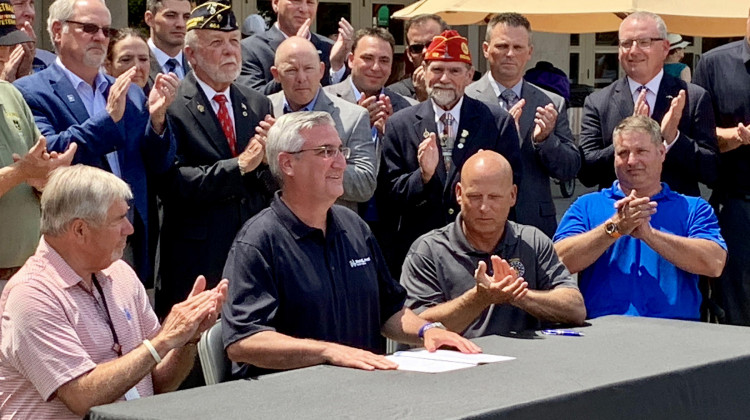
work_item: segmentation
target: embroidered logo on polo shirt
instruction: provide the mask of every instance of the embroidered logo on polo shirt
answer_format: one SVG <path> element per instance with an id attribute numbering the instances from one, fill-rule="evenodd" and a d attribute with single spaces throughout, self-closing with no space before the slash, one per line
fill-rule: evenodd
<path id="1" fill-rule="evenodd" d="M 515 258 L 508 260 L 509 265 L 516 270 L 517 274 L 519 277 L 523 277 L 525 273 L 525 268 L 523 264 L 520 260 L 519 258 Z"/>
<path id="2" fill-rule="evenodd" d="M 371 260 L 371 258 L 369 257 L 364 257 L 366 258 L 353 259 L 349 261 L 350 267 L 352 268 L 364 266 L 368 264 Z"/>

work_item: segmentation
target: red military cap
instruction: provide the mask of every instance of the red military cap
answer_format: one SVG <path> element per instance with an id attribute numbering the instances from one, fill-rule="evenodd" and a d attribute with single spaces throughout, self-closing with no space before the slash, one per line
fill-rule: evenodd
<path id="1" fill-rule="evenodd" d="M 470 65 L 472 64 L 471 56 L 469 51 L 467 38 L 462 37 L 456 30 L 447 30 L 439 35 L 434 37 L 427 49 L 425 56 L 425 60 L 430 61 L 464 62 Z"/>

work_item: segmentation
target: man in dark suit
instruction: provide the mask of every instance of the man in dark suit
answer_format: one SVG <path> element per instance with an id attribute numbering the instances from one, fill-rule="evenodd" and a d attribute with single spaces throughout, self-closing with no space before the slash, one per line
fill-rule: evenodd
<path id="1" fill-rule="evenodd" d="M 622 23 L 619 30 L 619 61 L 628 76 L 616 81 L 606 88 L 587 97 L 585 101 L 580 142 L 580 148 L 584 158 L 579 176 L 584 185 L 608 188 L 615 179 L 612 135 L 614 128 L 622 119 L 635 113 L 648 115 L 660 122 L 667 152 L 661 178 L 673 190 L 686 195 L 699 196 L 698 182 L 712 186 L 718 180 L 718 149 L 715 131 L 715 122 L 709 95 L 703 88 L 664 74 L 663 64 L 669 50 L 666 25 L 658 15 L 646 12 L 630 14 Z"/>
<path id="2" fill-rule="evenodd" d="M 303 1 L 291 0 L 272 0 L 272 7 L 277 16 L 277 20 L 268 31 L 242 40 L 242 53 L 243 59 L 241 75 L 237 82 L 267 95 L 280 91 L 281 87 L 274 79 L 270 69 L 274 63 L 275 52 L 284 40 L 295 35 L 308 39 L 316 48 L 321 60 L 325 65 L 325 70 L 322 82 L 324 86 L 341 81 L 344 77 L 346 72 L 346 57 L 350 50 L 354 29 L 344 18 L 340 19 L 338 37 L 335 43 L 325 37 L 310 31 L 310 27 L 316 15 L 318 0 Z"/>
<path id="3" fill-rule="evenodd" d="M 454 220 L 458 211 L 458 205 L 455 198 L 455 188 L 463 162 L 480 149 L 493 150 L 503 155 L 511 163 L 515 179 L 520 179 L 519 138 L 512 116 L 497 105 L 490 105 L 464 95 L 464 90 L 472 80 L 473 70 L 467 40 L 454 31 L 447 31 L 434 38 L 427 50 L 425 58 L 425 77 L 430 100 L 394 114 L 387 122 L 383 150 L 383 161 L 380 173 L 379 186 L 389 189 L 390 207 L 397 210 L 398 224 L 394 249 L 386 257 L 392 260 L 388 263 L 393 272 L 401 264 L 411 243 L 421 235 L 433 229 L 441 227 Z"/>
<path id="4" fill-rule="evenodd" d="M 156 77 L 159 73 L 175 73 L 181 81 L 190 69 L 183 51 L 187 21 L 190 15 L 190 0 L 147 0 L 147 9 L 144 15 L 144 20 L 150 29 L 150 36 L 147 42 L 151 53 L 151 65 L 148 86 L 152 86 Z"/>
<path id="5" fill-rule="evenodd" d="M 133 191 L 134 200 L 128 213 L 136 232 L 128 239 L 130 246 L 126 251 L 126 260 L 132 264 L 142 281 L 148 282 L 152 272 L 148 241 L 150 223 L 156 223 L 149 218 L 147 177 L 164 172 L 174 160 L 175 143 L 166 121 L 166 110 L 174 98 L 179 81 L 172 75 L 160 75 L 147 100 L 141 89 L 130 83 L 136 68 L 126 71 L 116 80 L 102 73 L 100 68 L 106 54 L 111 18 L 109 11 L 102 1 L 58 0 L 49 8 L 50 32 L 60 61 L 40 72 L 17 81 L 16 85 L 29 105 L 39 129 L 46 138 L 49 151 L 64 152 L 72 141 L 79 145 L 74 161 L 110 171 L 128 183 Z M 83 25 L 96 24 L 96 33 L 86 33 Z"/>
<path id="6" fill-rule="evenodd" d="M 500 104 L 513 115 L 517 122 L 521 137 L 521 157 L 523 177 L 518 186 L 518 195 L 515 208 L 518 223 L 536 226 L 548 236 L 552 237 L 557 227 L 555 208 L 550 191 L 550 176 L 564 181 L 574 179 L 580 167 L 580 155 L 575 145 L 569 125 L 564 99 L 558 95 L 540 88 L 522 79 L 524 69 L 533 52 L 530 22 L 523 16 L 516 13 L 503 13 L 494 16 L 488 24 L 483 50 L 490 69 L 480 80 L 471 84 L 466 91 L 467 95 L 491 104 Z"/>
<path id="7" fill-rule="evenodd" d="M 313 44 L 303 38 L 294 36 L 283 42 L 279 47 L 272 72 L 284 90 L 270 96 L 276 118 L 289 112 L 307 111 L 323 111 L 329 113 L 333 118 L 337 132 L 344 146 L 351 149 L 343 179 L 344 193 L 336 202 L 356 211 L 359 203 L 368 201 L 374 192 L 376 184 L 376 154 L 369 127 L 369 117 L 367 111 L 361 107 L 334 96 L 325 93 L 320 84 L 324 69 Z"/>
<path id="8" fill-rule="evenodd" d="M 165 316 L 173 304 L 180 302 L 189 294 L 193 280 L 199 274 L 204 274 L 210 287 L 218 284 L 230 245 L 243 223 L 267 205 L 276 186 L 263 160 L 264 151 L 263 128 L 253 137 L 256 128 L 271 111 L 270 101 L 258 93 L 233 83 L 240 69 L 241 56 L 239 44 L 240 34 L 234 15 L 228 5 L 216 2 L 207 2 L 193 10 L 187 31 L 185 53 L 193 69 L 181 83 L 177 97 L 167 112 L 177 140 L 177 163 L 163 178 L 160 193 L 165 208 L 160 246 L 160 270 L 161 284 L 156 291 L 156 313 Z"/>

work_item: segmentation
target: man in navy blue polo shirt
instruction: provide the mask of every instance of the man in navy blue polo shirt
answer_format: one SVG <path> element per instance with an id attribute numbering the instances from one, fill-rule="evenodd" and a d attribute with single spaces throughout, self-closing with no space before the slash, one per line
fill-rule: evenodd
<path id="1" fill-rule="evenodd" d="M 554 237 L 556 251 L 571 273 L 580 272 L 579 285 L 590 318 L 613 314 L 698 320 L 701 301 L 698 285 L 698 275 L 717 276 L 722 272 L 726 258 L 726 246 L 720 234 L 717 219 L 710 205 L 700 197 L 690 197 L 671 191 L 667 184 L 659 182 L 666 152 L 658 123 L 645 115 L 627 117 L 615 128 L 613 137 L 616 180 L 610 188 L 582 196 L 565 213 Z"/>
<path id="2" fill-rule="evenodd" d="M 369 370 L 397 368 L 395 364 L 384 358 L 385 342 L 380 333 L 399 342 L 422 343 L 430 351 L 446 344 L 474 354 L 480 350 L 476 345 L 447 330 L 439 323 L 428 323 L 404 307 L 405 291 L 389 274 L 377 243 L 366 224 L 351 210 L 333 204 L 343 192 L 343 176 L 349 149 L 343 147 L 330 114 L 323 112 L 298 112 L 281 116 L 267 134 L 266 154 L 270 169 L 282 186 L 270 206 L 244 225 L 231 249 L 223 272 L 230 280 L 228 304 L 222 310 L 224 344 L 230 359 L 237 363 L 232 371 L 236 378 L 263 372 L 259 369 L 290 369 L 325 363 Z"/>

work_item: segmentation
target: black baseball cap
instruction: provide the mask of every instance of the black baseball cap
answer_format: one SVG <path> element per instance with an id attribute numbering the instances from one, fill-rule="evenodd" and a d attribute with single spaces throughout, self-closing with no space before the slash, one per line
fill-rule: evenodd
<path id="1" fill-rule="evenodd" d="M 32 40 L 25 32 L 21 31 L 16 28 L 16 19 L 13 7 L 10 0 L 0 0 L 0 46 L 11 46 L 27 42 L 31 42 Z"/>

